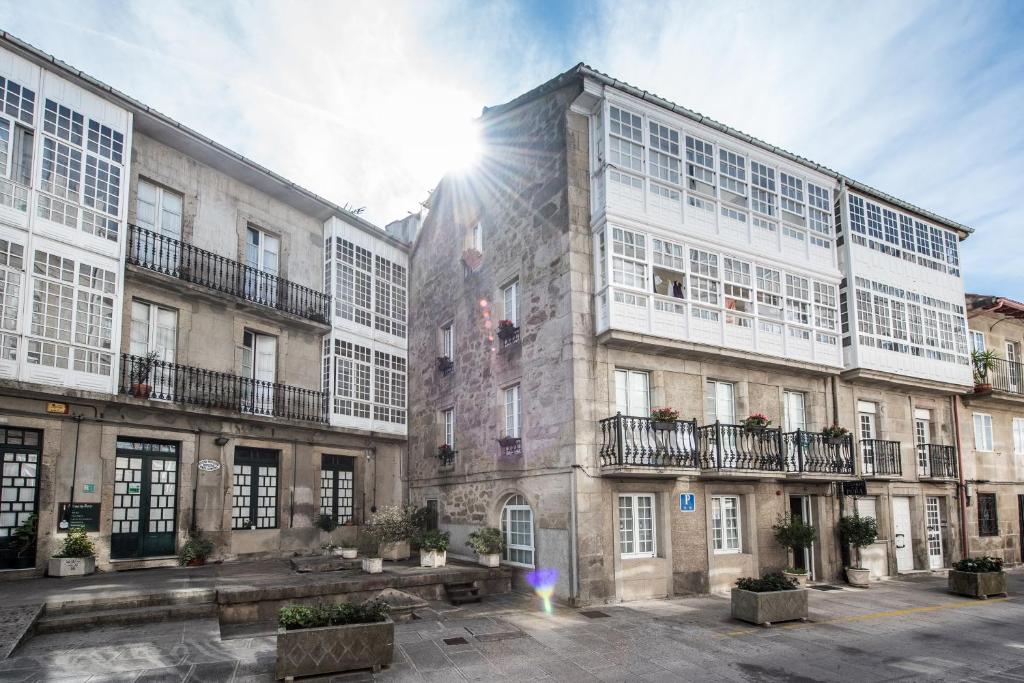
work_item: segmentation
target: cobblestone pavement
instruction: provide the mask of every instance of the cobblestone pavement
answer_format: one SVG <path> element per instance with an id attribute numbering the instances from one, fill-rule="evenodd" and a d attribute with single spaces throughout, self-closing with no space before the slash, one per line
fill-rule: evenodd
<path id="1" fill-rule="evenodd" d="M 479 605 L 456 609 L 436 602 L 420 619 L 396 625 L 395 661 L 375 679 L 388 681 L 537 680 L 578 681 L 881 681 L 889 680 L 1024 681 L 1024 596 L 1024 571 L 1010 573 L 1011 598 L 976 601 L 946 594 L 944 577 L 921 575 L 876 584 L 869 590 L 810 591 L 811 622 L 756 628 L 730 619 L 728 599 L 714 596 L 634 603 L 577 610 L 559 607 L 548 616 L 530 596 L 496 596 Z M 22 645 L 11 659 L 0 663 L 0 681 L 271 681 L 274 664 L 275 636 L 243 634 L 223 637 L 214 619 L 39 636 Z M 338 681 L 374 680 L 368 671 L 333 678 Z"/>

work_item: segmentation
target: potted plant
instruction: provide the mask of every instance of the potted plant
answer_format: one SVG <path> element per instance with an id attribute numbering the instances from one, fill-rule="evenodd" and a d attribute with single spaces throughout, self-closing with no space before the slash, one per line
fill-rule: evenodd
<path id="1" fill-rule="evenodd" d="M 466 544 L 478 555 L 478 564 L 487 567 L 496 567 L 500 565 L 501 554 L 505 548 L 505 543 L 499 530 L 489 527 L 480 529 L 469 534 Z"/>
<path id="2" fill-rule="evenodd" d="M 497 329 L 497 335 L 501 340 L 506 341 L 514 337 L 518 329 L 518 327 L 510 320 L 504 319 L 499 321 Z"/>
<path id="3" fill-rule="evenodd" d="M 761 579 L 748 577 L 738 579 L 731 593 L 731 611 L 734 618 L 760 625 L 770 626 L 776 622 L 808 618 L 808 607 L 807 590 L 798 588 L 796 583 L 779 573 L 769 573 L 763 575 Z"/>
<path id="4" fill-rule="evenodd" d="M 12 546 L 16 553 L 14 568 L 28 568 L 35 565 L 35 555 L 37 527 L 37 515 L 32 512 L 12 533 Z M 29 550 L 34 552 L 28 557 Z"/>
<path id="5" fill-rule="evenodd" d="M 856 559 L 856 565 L 846 568 L 847 581 L 851 586 L 869 588 L 870 570 L 862 566 L 862 549 L 871 545 L 877 540 L 878 532 L 877 521 L 872 517 L 862 517 L 855 515 L 841 518 L 838 525 L 841 538 L 849 545 L 855 549 Z"/>
<path id="6" fill-rule="evenodd" d="M 974 390 L 979 393 L 988 392 L 992 390 L 992 385 L 988 374 L 995 368 L 998 357 L 994 350 L 987 349 L 985 350 L 976 350 L 971 352 L 971 361 L 973 372 L 973 377 L 975 385 Z"/>
<path id="7" fill-rule="evenodd" d="M 442 373 L 446 373 L 450 371 L 454 366 L 454 361 L 447 356 L 441 356 L 437 358 L 437 369 Z"/>
<path id="8" fill-rule="evenodd" d="M 675 431 L 679 414 L 678 410 L 668 407 L 664 407 L 652 410 L 650 417 L 653 429 L 661 431 Z"/>
<path id="9" fill-rule="evenodd" d="M 753 413 L 742 421 L 741 424 L 745 431 L 753 433 L 761 433 L 770 426 L 771 420 L 761 413 Z"/>
<path id="10" fill-rule="evenodd" d="M 361 567 L 363 572 L 371 574 L 378 574 L 383 572 L 382 558 L 379 551 L 379 543 L 370 534 L 363 534 L 359 539 L 358 554 L 362 556 Z"/>
<path id="11" fill-rule="evenodd" d="M 821 433 L 827 444 L 832 445 L 840 445 L 845 442 L 849 435 L 849 431 L 836 423 L 831 424 L 833 425 L 823 428 Z"/>
<path id="12" fill-rule="evenodd" d="M 772 528 L 777 542 L 795 556 L 797 552 L 810 547 L 816 541 L 816 529 L 804 523 L 802 519 L 782 515 Z M 808 573 L 806 569 L 788 568 L 782 572 L 788 579 L 796 581 L 799 586 L 806 586 L 808 579 Z"/>
<path id="13" fill-rule="evenodd" d="M 189 533 L 189 537 L 179 552 L 179 564 L 182 566 L 201 566 L 205 564 L 207 558 L 213 553 L 214 545 L 212 541 L 206 538 L 198 531 L 193 531 Z"/>
<path id="14" fill-rule="evenodd" d="M 371 601 L 361 605 L 343 604 L 287 605 L 278 611 L 278 621 L 276 678 L 282 679 L 344 672 L 355 669 L 371 668 L 375 673 L 392 661 L 394 646 L 394 625 L 389 615 L 390 605 L 381 601 Z"/>
<path id="15" fill-rule="evenodd" d="M 317 528 L 327 533 L 331 533 L 336 529 L 338 525 L 333 515 L 322 513 L 318 516 L 316 523 Z"/>
<path id="16" fill-rule="evenodd" d="M 339 555 L 339 547 L 333 543 L 329 542 L 326 542 L 321 544 L 320 548 L 324 556 L 330 556 Z"/>
<path id="17" fill-rule="evenodd" d="M 428 530 L 421 535 L 419 539 L 420 553 L 420 566 L 433 568 L 446 566 L 446 552 L 449 545 L 449 533 L 436 530 Z"/>
<path id="18" fill-rule="evenodd" d="M 53 577 L 82 576 L 95 572 L 95 547 L 83 528 L 76 527 L 68 530 L 61 549 L 48 562 L 48 575 Z"/>
<path id="19" fill-rule="evenodd" d="M 948 573 L 948 590 L 953 593 L 984 599 L 991 595 L 1007 595 L 1007 581 L 1006 576 L 1003 572 L 1003 560 L 988 556 L 965 558 L 953 564 L 952 568 Z"/>
<path id="20" fill-rule="evenodd" d="M 347 541 L 343 541 L 338 545 L 340 554 L 343 559 L 356 559 L 358 555 L 358 548 L 356 544 Z"/>
<path id="21" fill-rule="evenodd" d="M 148 399 L 152 391 L 152 385 L 149 383 L 151 374 L 154 364 L 160 360 L 160 354 L 156 351 L 151 351 L 143 356 L 136 358 L 133 363 L 130 373 L 131 391 L 134 397 L 144 399 Z"/>
<path id="22" fill-rule="evenodd" d="M 380 558 L 395 561 L 408 559 L 411 555 L 409 540 L 412 536 L 414 531 L 412 517 L 415 511 L 414 507 L 404 508 L 397 506 L 384 506 L 371 519 L 367 529 L 368 533 L 373 536 L 379 545 Z"/>

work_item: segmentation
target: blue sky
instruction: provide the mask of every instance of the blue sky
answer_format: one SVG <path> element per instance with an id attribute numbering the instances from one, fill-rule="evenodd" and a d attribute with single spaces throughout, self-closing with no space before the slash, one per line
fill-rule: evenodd
<path id="1" fill-rule="evenodd" d="M 976 229 L 963 245 L 967 290 L 1024 298 L 1024 208 L 1024 2 L 611 2 L 487 2 L 464 0 L 420 2 L 61 2 L 0 2 L 1 27 L 336 202 L 366 207 L 366 217 L 381 224 L 414 210 L 446 169 L 451 148 L 483 106 L 506 102 L 579 61 Z"/>

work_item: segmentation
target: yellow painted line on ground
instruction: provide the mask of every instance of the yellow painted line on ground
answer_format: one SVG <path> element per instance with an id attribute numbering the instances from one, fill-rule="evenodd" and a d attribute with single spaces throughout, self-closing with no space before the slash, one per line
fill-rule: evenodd
<path id="1" fill-rule="evenodd" d="M 791 622 L 779 625 L 778 628 L 787 629 L 811 627 L 817 625 L 847 623 L 904 616 L 948 609 L 954 609 L 989 605 L 1009 600 L 1008 596 L 983 600 L 969 601 L 917 607 L 847 616 L 812 622 Z M 724 637 L 729 637 L 759 633 L 764 633 L 765 629 L 751 628 L 746 628 L 720 634 Z"/>

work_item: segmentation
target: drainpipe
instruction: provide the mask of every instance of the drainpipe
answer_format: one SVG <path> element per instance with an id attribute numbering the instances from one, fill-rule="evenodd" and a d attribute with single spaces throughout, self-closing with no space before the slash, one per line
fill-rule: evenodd
<path id="1" fill-rule="evenodd" d="M 199 476 L 201 471 L 198 466 L 201 458 L 201 430 L 195 430 L 196 441 L 195 452 L 196 454 L 195 471 L 193 475 L 193 482 L 191 510 L 190 532 L 194 534 L 197 532 L 197 515 L 196 510 L 198 482 Z"/>
<path id="2" fill-rule="evenodd" d="M 569 591 L 570 604 L 575 605 L 579 595 L 578 547 L 577 495 L 576 469 L 578 465 L 571 469 L 569 474 L 570 478 L 570 557 L 569 568 L 570 572 Z"/>
<path id="3" fill-rule="evenodd" d="M 952 406 L 956 449 L 958 462 L 958 493 L 960 529 L 962 553 L 962 557 L 968 557 L 969 553 L 968 532 L 967 534 L 966 484 L 964 476 L 964 465 L 959 413 L 959 397 L 955 394 L 950 397 Z"/>
<path id="4" fill-rule="evenodd" d="M 292 489 L 290 495 L 290 514 L 289 527 L 290 529 L 294 528 L 295 497 L 297 470 L 298 466 L 297 455 L 297 441 L 293 439 L 292 442 L 292 454 L 293 458 L 292 467 L 293 474 Z"/>

